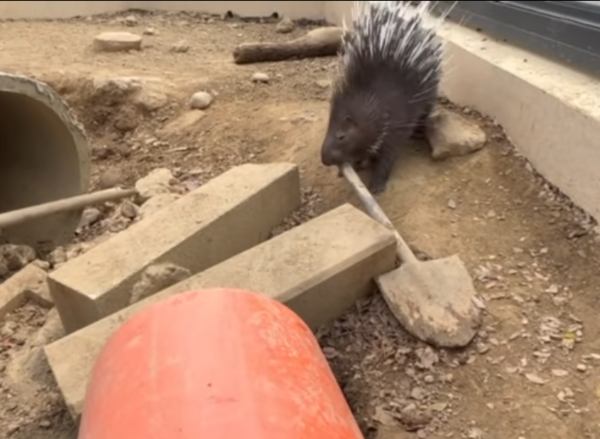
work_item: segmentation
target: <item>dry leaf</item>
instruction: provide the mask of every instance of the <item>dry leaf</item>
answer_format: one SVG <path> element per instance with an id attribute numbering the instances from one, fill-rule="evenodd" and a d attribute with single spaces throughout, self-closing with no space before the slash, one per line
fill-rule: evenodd
<path id="1" fill-rule="evenodd" d="M 444 402 L 437 402 L 439 403 L 434 403 L 428 408 L 433 411 L 441 412 L 445 410 L 447 408 L 448 404 Z"/>
<path id="2" fill-rule="evenodd" d="M 529 373 L 530 374 L 525 374 L 525 377 L 531 382 L 537 384 L 545 384 L 548 382 L 547 381 L 535 374 Z"/>
<path id="3" fill-rule="evenodd" d="M 379 406 L 375 408 L 375 413 L 372 417 L 372 419 L 383 425 L 388 426 L 392 426 L 397 425 L 397 423 L 392 415 L 388 412 L 383 408 L 383 407 Z"/>

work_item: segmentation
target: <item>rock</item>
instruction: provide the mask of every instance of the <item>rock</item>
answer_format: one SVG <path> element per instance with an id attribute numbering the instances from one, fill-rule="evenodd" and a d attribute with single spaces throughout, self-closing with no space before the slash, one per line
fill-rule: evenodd
<path id="1" fill-rule="evenodd" d="M 36 253 L 34 249 L 26 245 L 5 244 L 5 245 L 0 246 L 0 253 L 5 263 L 8 270 L 13 271 L 19 270 L 29 263 L 36 259 Z"/>
<path id="2" fill-rule="evenodd" d="M 191 273 L 189 269 L 173 264 L 168 263 L 149 265 L 142 274 L 140 280 L 133 286 L 129 304 L 133 304 L 141 300 L 191 276 Z"/>
<path id="3" fill-rule="evenodd" d="M 39 423 L 39 427 L 43 429 L 47 429 L 51 427 L 52 425 L 50 421 L 46 420 L 41 420 Z"/>
<path id="4" fill-rule="evenodd" d="M 67 262 L 67 257 L 65 249 L 63 247 L 59 246 L 60 247 L 56 247 L 49 255 L 48 258 L 48 262 L 50 262 L 53 266 Z"/>
<path id="5" fill-rule="evenodd" d="M 119 214 L 105 220 L 105 224 L 108 231 L 112 233 L 116 233 L 120 232 L 124 230 L 131 224 L 131 220 Z"/>
<path id="6" fill-rule="evenodd" d="M 133 33 L 125 32 L 106 32 L 95 37 L 93 43 L 93 48 L 99 52 L 114 52 L 134 50 L 142 50 L 142 37 Z"/>
<path id="7" fill-rule="evenodd" d="M 142 203 L 157 195 L 161 194 L 170 193 L 170 188 L 171 182 L 174 178 L 170 170 L 163 168 L 153 169 L 147 176 L 135 182 L 135 187 L 138 192 L 138 200 Z"/>
<path id="8" fill-rule="evenodd" d="M 189 51 L 190 47 L 186 40 L 181 40 L 171 46 L 170 51 L 170 52 L 177 53 L 185 53 Z"/>
<path id="9" fill-rule="evenodd" d="M 135 106 L 147 111 L 151 112 L 163 107 L 169 102 L 168 86 L 163 79 L 155 77 L 133 77 L 96 78 L 93 82 L 93 98 L 109 106 L 120 106 L 126 102 L 131 102 Z"/>
<path id="10" fill-rule="evenodd" d="M 308 32 L 306 36 L 311 39 L 315 40 L 328 45 L 333 44 L 341 39 L 344 31 L 342 27 L 328 26 L 314 29 Z"/>
<path id="11" fill-rule="evenodd" d="M 213 100 L 213 96 L 209 93 L 204 91 L 200 91 L 193 94 L 190 100 L 190 107 L 193 109 L 203 110 L 209 107 Z"/>
<path id="12" fill-rule="evenodd" d="M 483 148 L 487 139 L 486 133 L 475 123 L 456 113 L 443 108 L 437 108 L 427 122 L 426 130 L 426 134 L 432 149 L 432 157 L 436 160 L 443 160 L 452 157 L 463 156 L 477 151 Z"/>
<path id="13" fill-rule="evenodd" d="M 153 28 L 147 28 L 143 31 L 143 35 L 145 35 L 152 36 L 157 35 L 157 31 Z"/>
<path id="14" fill-rule="evenodd" d="M 293 32 L 295 28 L 295 24 L 290 18 L 286 17 L 284 17 L 277 25 L 275 31 L 278 33 L 285 34 Z"/>
<path id="15" fill-rule="evenodd" d="M 412 398 L 416 400 L 420 400 L 424 399 L 426 395 L 424 389 L 423 389 L 419 387 L 414 387 L 416 388 L 413 388 L 410 395 L 411 397 Z"/>
<path id="16" fill-rule="evenodd" d="M 254 74 L 253 73 L 252 80 L 255 83 L 268 83 L 270 79 L 269 75 L 268 75 L 265 73 L 258 72 Z"/>
<path id="17" fill-rule="evenodd" d="M 6 260 L 2 257 L 0 255 L 0 280 L 3 278 L 7 277 L 9 275 L 10 271 L 8 268 Z"/>
<path id="18" fill-rule="evenodd" d="M 138 215 L 139 218 L 146 218 L 155 213 L 179 199 L 180 197 L 179 195 L 170 193 L 165 193 L 156 195 L 148 200 L 139 208 Z"/>
<path id="19" fill-rule="evenodd" d="M 101 219 L 102 213 L 97 209 L 93 207 L 87 207 L 83 212 L 78 228 L 84 228 L 89 226 L 95 223 Z"/>
<path id="20" fill-rule="evenodd" d="M 326 79 L 322 79 L 324 80 L 317 80 L 316 83 L 317 86 L 323 89 L 326 89 L 330 87 L 331 85 L 331 81 Z"/>
<path id="21" fill-rule="evenodd" d="M 137 25 L 138 23 L 138 22 L 137 18 L 133 15 L 128 15 L 130 16 L 125 17 L 123 21 L 126 26 L 132 27 Z"/>
<path id="22" fill-rule="evenodd" d="M 128 201 L 124 201 L 121 205 L 120 208 L 120 212 L 122 216 L 129 219 L 133 219 L 137 216 L 138 212 L 138 207 L 132 203 Z"/>
<path id="23" fill-rule="evenodd" d="M 122 133 L 126 133 L 134 130 L 138 127 L 139 123 L 137 116 L 137 112 L 132 107 L 126 106 L 122 106 L 119 110 L 114 119 L 113 124 L 114 128 L 118 131 Z"/>
<path id="24" fill-rule="evenodd" d="M 107 189 L 112 188 L 118 185 L 123 182 L 124 178 L 122 173 L 118 167 L 112 167 L 105 170 L 101 175 L 99 181 L 99 185 L 101 189 Z"/>

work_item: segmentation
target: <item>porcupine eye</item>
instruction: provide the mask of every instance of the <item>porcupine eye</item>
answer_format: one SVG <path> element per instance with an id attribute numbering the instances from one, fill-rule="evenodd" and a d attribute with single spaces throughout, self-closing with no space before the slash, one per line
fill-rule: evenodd
<path id="1" fill-rule="evenodd" d="M 339 142 L 343 142 L 346 138 L 347 133 L 351 126 L 352 122 L 352 121 L 350 117 L 351 116 L 345 115 L 342 120 L 341 125 L 340 123 L 339 128 L 336 133 L 336 140 Z"/>

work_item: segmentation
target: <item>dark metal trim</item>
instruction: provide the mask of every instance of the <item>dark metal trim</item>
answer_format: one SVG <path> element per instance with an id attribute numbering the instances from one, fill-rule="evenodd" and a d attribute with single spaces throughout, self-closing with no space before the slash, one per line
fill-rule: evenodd
<path id="1" fill-rule="evenodd" d="M 475 29 L 491 36 L 521 47 L 549 58 L 564 63 L 593 75 L 600 77 L 600 5 L 577 1 L 439 1 L 437 7 L 438 12 L 446 10 L 455 3 L 457 3 L 448 15 L 449 19 Z"/>

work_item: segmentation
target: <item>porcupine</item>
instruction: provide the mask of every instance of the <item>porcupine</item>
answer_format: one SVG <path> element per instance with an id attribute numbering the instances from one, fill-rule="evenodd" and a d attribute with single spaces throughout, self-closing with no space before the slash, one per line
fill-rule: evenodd
<path id="1" fill-rule="evenodd" d="M 382 1 L 365 2 L 355 2 L 352 12 L 353 30 L 348 30 L 345 24 L 339 56 L 339 71 L 332 87 L 328 128 L 321 150 L 321 159 L 324 166 L 339 166 L 347 162 L 360 169 L 373 168 L 368 190 L 375 194 L 385 191 L 390 174 L 396 161 L 399 149 L 411 137 L 421 131 L 437 99 L 442 69 L 443 44 L 436 36 L 437 28 L 448 12 L 429 24 L 425 22 L 433 2 L 423 1 L 413 8 L 408 2 Z"/>

